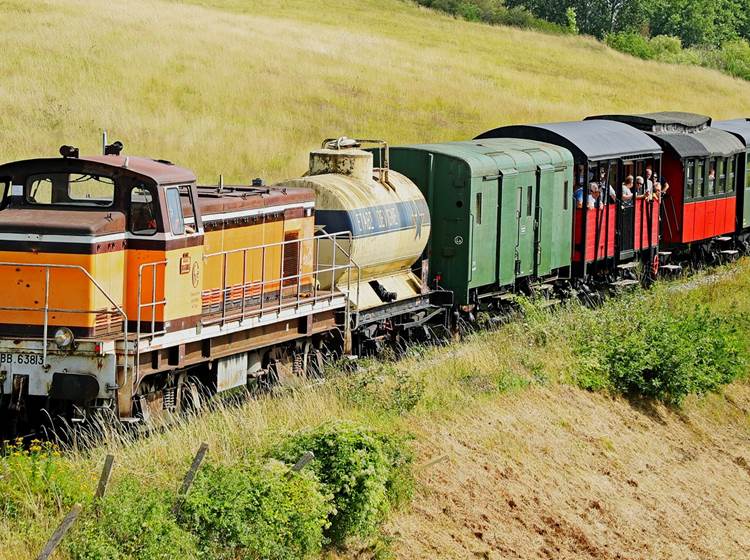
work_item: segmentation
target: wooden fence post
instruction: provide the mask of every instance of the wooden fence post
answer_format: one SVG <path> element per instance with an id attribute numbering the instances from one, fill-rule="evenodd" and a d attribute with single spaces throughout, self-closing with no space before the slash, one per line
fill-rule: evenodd
<path id="1" fill-rule="evenodd" d="M 291 469 L 287 472 L 286 477 L 291 478 L 292 474 L 300 471 L 309 463 L 314 459 L 314 454 L 310 451 L 306 451 L 300 458 Z"/>
<path id="2" fill-rule="evenodd" d="M 82 510 L 82 504 L 75 504 L 71 510 L 62 521 L 47 543 L 42 551 L 37 558 L 37 560 L 46 560 L 50 557 L 77 519 Z"/>
<path id="3" fill-rule="evenodd" d="M 192 484 L 199 468 L 208 450 L 208 444 L 204 442 L 201 445 L 188 471 L 185 476 L 177 497 L 172 509 L 173 514 L 178 514 L 181 508 L 182 503 Z"/>
<path id="4" fill-rule="evenodd" d="M 103 468 L 98 485 L 94 498 L 96 501 L 104 497 L 110 478 L 114 461 L 114 455 L 108 454 L 105 459 L 104 467 Z"/>

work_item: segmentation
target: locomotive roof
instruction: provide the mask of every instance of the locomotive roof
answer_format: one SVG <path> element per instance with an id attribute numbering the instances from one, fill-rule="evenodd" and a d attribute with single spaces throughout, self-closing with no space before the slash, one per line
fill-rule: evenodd
<path id="1" fill-rule="evenodd" d="M 584 159 L 595 161 L 646 154 L 660 154 L 662 150 L 657 143 L 646 134 L 621 122 L 604 120 L 587 120 L 533 125 L 516 125 L 499 127 L 479 135 L 476 139 L 512 137 L 536 140 L 562 146 L 570 150 L 578 161 Z"/>
<path id="2" fill-rule="evenodd" d="M 736 137 L 718 127 L 711 127 L 711 117 L 689 113 L 673 112 L 664 112 L 639 115 L 608 115 L 587 117 L 594 122 L 599 119 L 608 119 L 626 123 L 642 130 L 651 136 L 661 145 L 674 151 L 679 158 L 722 156 L 727 156 L 741 151 L 743 147 Z"/>
<path id="3" fill-rule="evenodd" d="M 573 161 L 572 154 L 566 149 L 552 144 L 531 140 L 508 138 L 487 138 L 489 139 L 430 144 L 399 146 L 391 149 L 396 150 L 403 149 L 425 151 L 457 158 L 468 163 L 474 176 L 493 175 L 500 171 L 506 171 L 510 169 L 517 171 L 535 171 L 539 165 L 549 164 L 553 165 L 566 164 L 570 165 Z"/>
<path id="4" fill-rule="evenodd" d="M 713 126 L 716 128 L 732 133 L 746 145 L 744 146 L 750 146 L 750 120 L 746 119 L 733 119 L 735 120 L 714 121 Z"/>
<path id="5" fill-rule="evenodd" d="M 191 183 L 196 181 L 196 177 L 192 171 L 175 165 L 169 162 L 134 156 L 123 156 L 108 155 L 104 156 L 82 156 L 78 158 L 38 158 L 11 162 L 0 166 L 0 176 L 12 176 L 18 173 L 39 172 L 54 170 L 78 172 L 82 170 L 89 173 L 112 174 L 118 172 L 136 175 L 159 184 Z"/>

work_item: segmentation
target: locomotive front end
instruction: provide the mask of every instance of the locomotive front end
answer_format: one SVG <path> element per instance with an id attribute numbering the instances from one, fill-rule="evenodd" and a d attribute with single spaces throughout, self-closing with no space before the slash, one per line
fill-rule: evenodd
<path id="1" fill-rule="evenodd" d="M 130 387 L 133 368 L 128 329 L 135 330 L 126 317 L 141 314 L 151 325 L 156 306 L 147 309 L 140 303 L 160 296 L 127 279 L 143 260 L 154 260 L 158 255 L 141 247 L 141 238 L 153 241 L 163 237 L 158 184 L 148 171 L 168 166 L 149 160 L 112 155 L 83 158 L 71 147 L 60 157 L 13 162 L 0 166 L 3 199 L 0 205 L 0 276 L 3 281 L 0 296 L 0 433 L 7 435 L 38 424 L 45 417 L 81 418 L 98 409 L 111 411 L 117 418 L 132 415 Z M 191 173 L 171 166 L 185 182 L 195 181 Z"/>

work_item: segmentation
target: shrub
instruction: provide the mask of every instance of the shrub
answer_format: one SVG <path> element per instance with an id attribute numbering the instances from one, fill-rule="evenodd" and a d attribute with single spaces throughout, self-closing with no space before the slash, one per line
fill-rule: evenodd
<path id="1" fill-rule="evenodd" d="M 320 486 L 315 477 L 307 473 L 287 477 L 288 468 L 280 464 L 264 466 L 251 462 L 241 467 L 203 466 L 181 509 L 180 523 L 198 537 L 200 552 L 209 559 L 261 558 L 271 560 L 298 560 L 318 554 L 322 548 L 324 531 L 331 508 L 330 497 L 321 493 Z"/>
<path id="2" fill-rule="evenodd" d="M 392 508 L 396 507 L 411 495 L 411 454 L 402 438 L 341 422 L 324 424 L 316 428 L 294 435 L 274 451 L 275 456 L 291 464 L 305 452 L 312 451 L 315 455 L 312 467 L 326 489 L 333 497 L 334 509 L 326 535 L 334 544 L 342 544 L 348 536 L 368 537 Z"/>
<path id="3" fill-rule="evenodd" d="M 86 481 L 77 473 L 72 472 L 62 459 L 56 446 L 49 442 L 33 441 L 28 447 L 24 446 L 22 440 L 19 439 L 6 447 L 0 459 L 0 516 L 15 518 L 32 517 L 44 509 L 54 509 L 59 510 L 70 507 L 74 502 L 86 500 Z"/>
<path id="4" fill-rule="evenodd" d="M 701 394 L 715 390 L 743 374 L 746 366 L 746 349 L 736 318 L 716 315 L 703 305 L 687 302 L 671 306 L 663 299 L 640 297 L 611 302 L 583 321 L 575 334 L 576 354 L 580 357 L 578 384 L 586 388 L 595 390 L 606 388 L 628 394 L 636 394 L 678 405 L 689 394 Z"/>
<path id="5" fill-rule="evenodd" d="M 198 558 L 195 538 L 178 525 L 171 511 L 172 497 L 170 493 L 146 488 L 141 480 L 131 476 L 120 481 L 95 509 L 89 508 L 65 541 L 67 550 L 71 558 L 85 560 L 117 560 L 121 559 L 148 560 L 169 560 L 176 558 L 187 560 Z"/>
<path id="6" fill-rule="evenodd" d="M 605 35 L 605 43 L 612 48 L 621 52 L 643 59 L 653 59 L 655 56 L 655 51 L 647 38 L 635 32 L 629 31 L 613 33 Z"/>

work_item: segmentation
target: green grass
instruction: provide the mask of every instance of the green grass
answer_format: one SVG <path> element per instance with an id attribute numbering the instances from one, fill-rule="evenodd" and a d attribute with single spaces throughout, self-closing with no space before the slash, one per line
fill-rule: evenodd
<path id="1" fill-rule="evenodd" d="M 90 153 L 99 150 L 100 129 L 107 128 L 111 138 L 124 140 L 126 153 L 166 158 L 196 170 L 203 181 L 215 181 L 222 172 L 228 180 L 247 181 L 257 176 L 272 180 L 299 175 L 306 169 L 307 153 L 326 137 L 341 135 L 379 137 L 395 143 L 465 139 L 504 123 L 575 119 L 594 113 L 675 109 L 708 113 L 718 118 L 750 115 L 750 85 L 709 70 L 641 61 L 622 55 L 591 39 L 547 34 L 461 21 L 397 0 L 344 0 L 335 3 L 303 0 L 211 0 L 188 2 L 140 0 L 108 4 L 105 10 L 97 0 L 2 0 L 3 32 L 0 37 L 0 160 L 55 154 L 61 143 L 71 143 Z M 644 91 L 637 85 L 641 78 L 655 85 Z"/>

